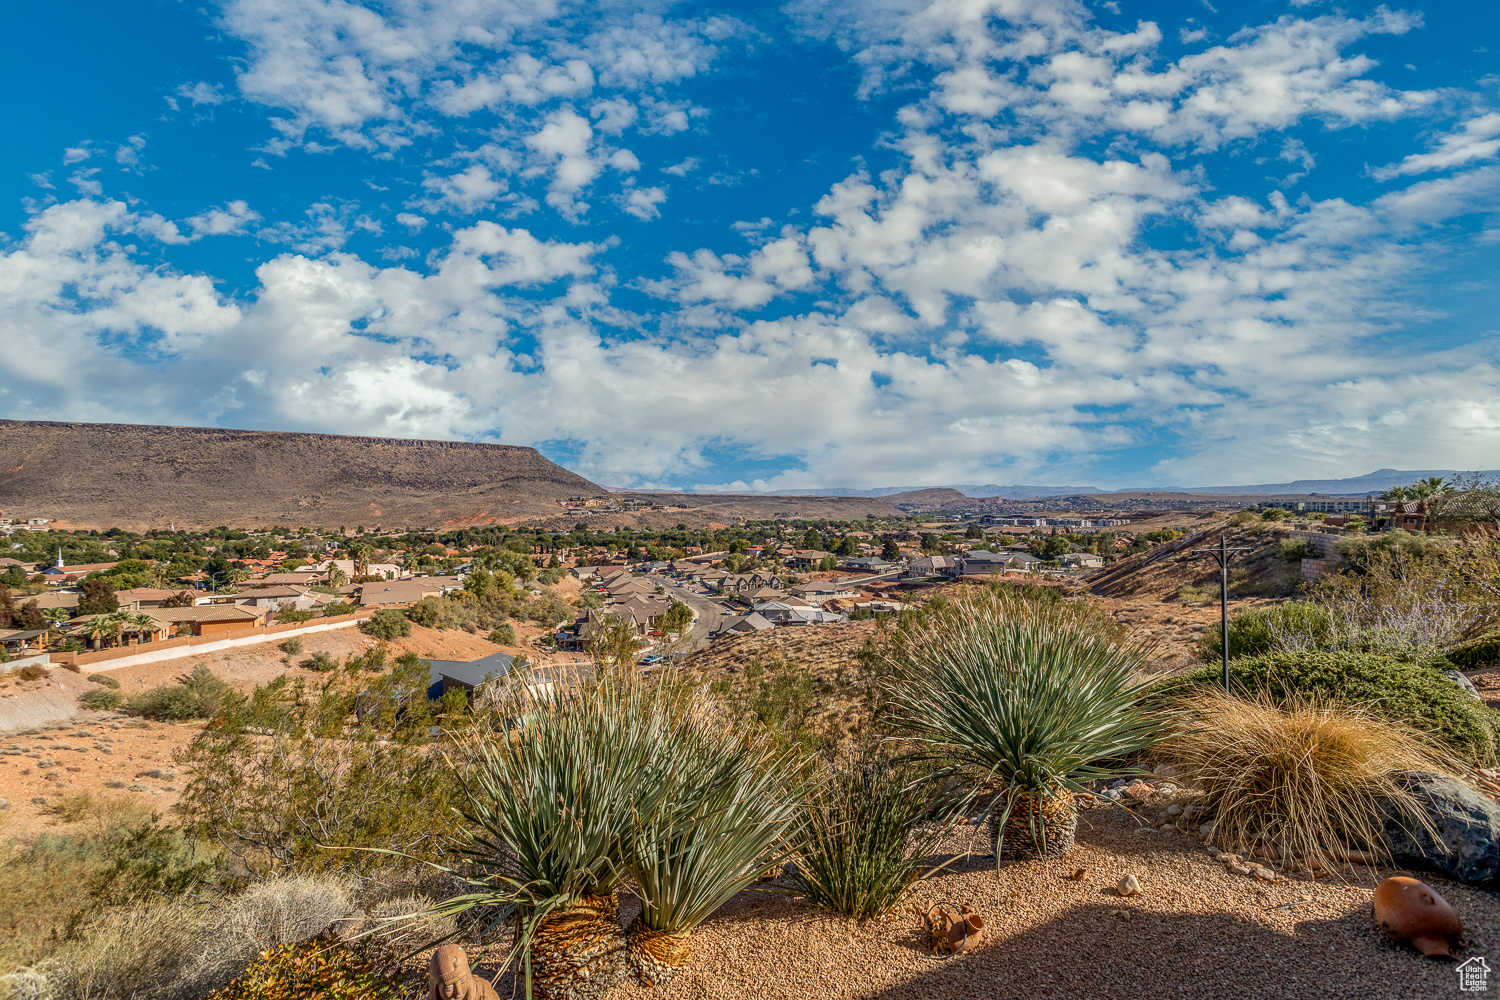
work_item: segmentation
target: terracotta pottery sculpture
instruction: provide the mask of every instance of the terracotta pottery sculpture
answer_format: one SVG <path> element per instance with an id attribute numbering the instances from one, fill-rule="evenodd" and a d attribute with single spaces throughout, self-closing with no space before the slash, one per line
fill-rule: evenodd
<path id="1" fill-rule="evenodd" d="M 927 912 L 925 919 L 930 947 L 935 955 L 955 955 L 967 952 L 977 947 L 982 940 L 986 921 L 970 906 L 966 904 L 955 909 L 948 906 L 936 905 Z"/>
<path id="2" fill-rule="evenodd" d="M 1374 916 L 1382 929 L 1393 941 L 1409 943 L 1428 957 L 1451 956 L 1451 947 L 1458 943 L 1463 931 L 1463 924 L 1456 909 L 1426 883 L 1410 877 L 1391 877 L 1382 882 L 1374 891 Z"/>
<path id="3" fill-rule="evenodd" d="M 500 1000 L 489 982 L 472 974 L 469 965 L 466 954 L 462 948 L 454 945 L 444 945 L 435 950 L 430 959 L 428 981 L 429 987 L 428 1000 Z"/>

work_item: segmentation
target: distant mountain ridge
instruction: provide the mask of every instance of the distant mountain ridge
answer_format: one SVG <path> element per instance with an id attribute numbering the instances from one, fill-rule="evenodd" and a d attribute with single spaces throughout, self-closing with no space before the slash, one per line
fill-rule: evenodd
<path id="1" fill-rule="evenodd" d="M 1404 470 L 1381 469 L 1365 475 L 1340 479 L 1313 479 L 1271 484 L 1221 486 L 1158 486 L 1134 488 L 1104 489 L 1092 486 L 986 485 L 953 485 L 930 487 L 909 486 L 876 488 L 865 490 L 838 488 L 771 491 L 738 491 L 763 495 L 885 498 L 900 494 L 937 490 L 953 490 L 973 499 L 1002 498 L 1021 500 L 1055 496 L 1151 492 L 1230 495 L 1275 495 L 1322 494 L 1345 496 L 1358 496 L 1378 493 L 1432 476 L 1447 477 L 1468 473 L 1461 470 Z M 1500 476 L 1500 469 L 1476 473 L 1482 476 Z"/>
<path id="2" fill-rule="evenodd" d="M 605 492 L 599 486 L 555 464 L 530 447 L 491 444 L 209 428 L 0 420 L 0 507 L 7 516 L 43 516 L 86 527 L 159 528 L 256 527 L 269 525 L 451 527 L 560 513 L 557 500 Z"/>

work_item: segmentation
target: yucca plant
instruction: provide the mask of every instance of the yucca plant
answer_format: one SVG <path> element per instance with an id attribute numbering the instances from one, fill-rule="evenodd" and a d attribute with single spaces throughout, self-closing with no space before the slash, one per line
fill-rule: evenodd
<path id="1" fill-rule="evenodd" d="M 799 761 L 792 752 L 777 751 L 766 738 L 747 738 L 727 726 L 700 702 L 682 717 L 654 763 L 651 781 L 657 790 L 652 803 L 642 799 L 625 859 L 643 909 L 627 931 L 630 963 L 640 984 L 648 986 L 663 984 L 683 968 L 691 957 L 690 931 L 768 868 L 775 850 L 795 835 L 798 822 L 796 799 L 788 793 Z"/>
<path id="2" fill-rule="evenodd" d="M 923 771 L 869 748 L 828 764 L 814 779 L 801 807 L 804 824 L 798 841 L 796 870 L 793 877 L 808 900 L 828 910 L 861 920 L 889 913 L 916 881 L 923 877 L 926 863 L 951 824 L 940 821 L 943 812 L 951 816 L 961 803 L 942 797 L 939 783 L 926 780 Z"/>
<path id="3" fill-rule="evenodd" d="M 1455 762 L 1422 741 L 1416 732 L 1358 709 L 1296 698 L 1277 703 L 1267 696 L 1237 697 L 1206 689 L 1179 702 L 1183 722 L 1161 745 L 1162 755 L 1205 794 L 1205 803 L 1215 816 L 1214 840 L 1222 847 L 1248 854 L 1256 847 L 1272 848 L 1283 858 L 1333 871 L 1340 868 L 1349 848 L 1372 852 L 1379 860 L 1389 853 L 1382 834 L 1382 818 L 1390 809 L 1404 817 L 1405 821 L 1434 835 L 1430 821 L 1413 794 L 1397 779 L 1402 772 L 1451 770 Z"/>
<path id="4" fill-rule="evenodd" d="M 1162 723 L 1135 704 L 1143 687 L 1132 680 L 1148 649 L 1123 637 L 1107 615 L 1081 602 L 1057 602 L 992 588 L 923 618 L 896 636 L 886 654 L 890 664 L 888 722 L 913 745 L 911 757 L 940 763 L 936 778 L 965 770 L 1002 792 L 987 810 L 997 861 L 1059 856 L 1073 847 L 1077 821 L 1074 794 L 1088 791 L 1082 783 L 1134 771 L 1115 762 L 1154 744 L 1162 735 Z"/>
<path id="5" fill-rule="evenodd" d="M 477 739 L 472 745 L 472 776 L 466 781 L 468 840 L 461 852 L 487 873 L 465 879 L 476 891 L 446 901 L 420 916 L 456 914 L 475 907 L 494 907 L 517 922 L 511 957 L 519 957 L 527 993 L 548 1000 L 582 1000 L 600 996 L 624 979 L 628 969 L 615 892 L 626 874 L 625 857 L 637 810 L 654 812 L 660 787 L 651 780 L 658 770 L 659 748 L 671 739 L 674 715 L 669 691 L 655 691 L 619 678 L 584 682 L 561 703 L 536 702 L 520 739 Z"/>

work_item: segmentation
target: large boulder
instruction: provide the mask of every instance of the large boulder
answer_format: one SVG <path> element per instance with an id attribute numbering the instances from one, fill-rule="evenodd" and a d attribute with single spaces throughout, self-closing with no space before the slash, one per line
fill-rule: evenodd
<path id="1" fill-rule="evenodd" d="M 1412 772 L 1400 776 L 1398 781 L 1414 795 L 1438 836 L 1424 829 L 1395 807 L 1387 805 L 1381 818 L 1383 835 L 1395 861 L 1415 867 L 1430 868 L 1467 883 L 1487 883 L 1500 874 L 1500 804 L 1454 778 L 1427 772 Z"/>

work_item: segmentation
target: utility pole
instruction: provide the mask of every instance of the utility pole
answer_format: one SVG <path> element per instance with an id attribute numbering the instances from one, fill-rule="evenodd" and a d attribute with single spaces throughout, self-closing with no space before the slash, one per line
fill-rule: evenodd
<path id="1" fill-rule="evenodd" d="M 1212 548 L 1191 550 L 1193 555 L 1207 554 L 1214 557 L 1220 568 L 1221 582 L 1221 643 L 1223 682 L 1226 694 L 1230 693 L 1227 600 L 1229 563 L 1234 553 L 1252 551 L 1247 547 L 1227 547 L 1227 533 L 1221 536 L 1219 548 Z"/>

